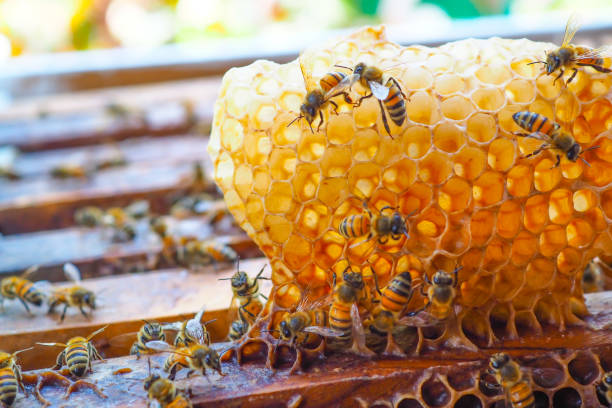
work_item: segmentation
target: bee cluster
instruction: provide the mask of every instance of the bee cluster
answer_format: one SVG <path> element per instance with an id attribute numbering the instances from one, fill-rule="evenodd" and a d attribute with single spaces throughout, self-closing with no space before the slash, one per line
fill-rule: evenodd
<path id="1" fill-rule="evenodd" d="M 612 249 L 610 233 L 612 168 L 610 129 L 612 77 L 606 51 L 574 46 L 571 42 L 577 27 L 570 19 L 561 47 L 521 40 L 464 40 L 434 49 L 419 46 L 401 47 L 386 40 L 381 28 L 367 28 L 332 45 L 304 52 L 298 61 L 284 65 L 261 61 L 226 73 L 216 107 L 209 149 L 215 168 L 215 178 L 234 217 L 270 260 L 274 286 L 269 303 L 240 344 L 238 360 L 257 350 L 256 344 L 268 349 L 269 364 L 280 366 L 290 350 L 297 350 L 293 370 L 300 367 L 302 355 L 319 355 L 324 351 L 413 355 L 443 347 L 478 350 L 521 335 L 579 324 L 588 313 L 582 296 L 590 282 L 601 288 L 601 262 Z M 530 382 L 506 353 L 490 357 L 492 381 L 502 387 L 513 406 L 530 406 L 534 401 Z M 536 62 L 545 54 L 543 72 Z M 607 388 L 599 381 L 599 396 Z"/>

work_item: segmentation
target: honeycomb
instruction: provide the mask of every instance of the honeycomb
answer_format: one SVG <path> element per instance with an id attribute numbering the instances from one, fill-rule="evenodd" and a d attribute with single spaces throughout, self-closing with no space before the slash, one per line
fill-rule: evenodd
<path id="1" fill-rule="evenodd" d="M 392 138 L 384 131 L 378 102 L 371 97 L 355 108 L 338 97 L 338 113 L 324 108 L 324 121 L 319 130 L 317 118 L 313 132 L 304 120 L 288 125 L 297 116 L 306 91 L 298 60 L 282 65 L 264 60 L 226 72 L 214 111 L 214 120 L 208 150 L 214 164 L 215 178 L 235 219 L 268 257 L 272 268 L 273 291 L 271 312 L 291 310 L 306 293 L 330 293 L 332 271 L 341 271 L 346 263 L 363 271 L 366 282 L 372 287 L 372 273 L 383 286 L 401 271 L 410 270 L 416 282 L 440 269 L 450 271 L 459 266 L 457 294 L 456 335 L 480 347 L 527 333 L 539 333 L 548 326 L 559 328 L 579 324 L 587 312 L 580 282 L 585 265 L 595 256 L 612 251 L 612 132 L 612 76 L 583 68 L 569 85 L 542 74 L 540 66 L 526 64 L 544 55 L 554 44 L 495 38 L 484 40 L 468 39 L 433 48 L 418 46 L 403 47 L 387 40 L 383 27 L 368 27 L 329 45 L 305 51 L 302 61 L 315 82 L 336 65 L 351 66 L 361 62 L 381 67 L 395 67 L 386 73 L 397 79 L 406 95 L 407 119 L 400 128 L 390 122 Z M 563 160 L 556 168 L 554 150 L 524 158 L 542 142 L 512 135 L 521 130 L 514 122 L 511 114 L 525 109 L 553 119 L 572 133 L 582 147 L 600 146 L 582 155 L 588 163 Z M 345 217 L 363 213 L 364 199 L 373 213 L 389 205 L 407 217 L 408 236 L 382 244 L 375 240 L 345 239 L 337 230 Z M 419 330 L 418 349 L 436 343 L 446 330 Z M 419 309 L 426 300 L 416 293 L 407 310 Z M 357 97 L 368 92 L 356 84 L 351 92 Z"/>

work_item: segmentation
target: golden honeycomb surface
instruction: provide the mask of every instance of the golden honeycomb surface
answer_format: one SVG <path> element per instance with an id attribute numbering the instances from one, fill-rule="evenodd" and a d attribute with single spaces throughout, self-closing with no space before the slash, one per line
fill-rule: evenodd
<path id="1" fill-rule="evenodd" d="M 338 114 L 324 108 L 324 122 L 318 130 L 318 119 L 313 123 L 314 133 L 304 120 L 288 125 L 297 116 L 306 91 L 298 60 L 282 65 L 264 60 L 226 72 L 216 105 L 208 151 L 214 163 L 214 176 L 235 219 L 269 258 L 275 287 L 273 302 L 281 308 L 293 307 L 306 290 L 329 291 L 332 272 L 344 269 L 347 261 L 357 269 L 376 274 L 382 286 L 400 271 L 410 270 L 415 278 L 460 266 L 457 304 L 461 306 L 456 323 L 474 343 L 485 344 L 550 325 L 562 328 L 575 323 L 586 313 L 580 281 L 583 269 L 591 258 L 612 251 L 612 136 L 612 76 L 583 68 L 569 85 L 543 74 L 539 65 L 527 65 L 555 47 L 549 43 L 493 38 L 486 40 L 468 39 L 433 48 L 418 46 L 403 47 L 387 40 L 383 27 L 369 27 L 340 40 L 305 52 L 301 60 L 314 82 L 338 65 L 353 66 L 360 61 L 385 69 L 398 80 L 406 96 L 406 122 L 399 128 L 390 121 L 392 138 L 385 132 L 377 99 L 371 97 L 355 108 L 338 97 Z M 555 167 L 555 150 L 524 158 L 543 142 L 512 135 L 521 130 L 512 119 L 512 114 L 523 109 L 539 113 L 561 124 L 584 147 L 600 146 L 582 155 L 589 164 L 562 159 L 560 167 Z M 409 237 L 383 244 L 362 239 L 345 240 L 338 232 L 339 223 L 349 215 L 362 214 L 364 199 L 372 212 L 391 205 L 407 217 Z M 425 300 L 418 294 L 409 307 L 416 310 Z M 357 97 L 368 92 L 357 84 L 352 91 Z"/>

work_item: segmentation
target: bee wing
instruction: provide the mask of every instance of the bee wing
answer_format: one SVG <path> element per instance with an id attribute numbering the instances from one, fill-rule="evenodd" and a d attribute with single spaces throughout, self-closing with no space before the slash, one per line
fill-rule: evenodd
<path id="1" fill-rule="evenodd" d="M 204 331 L 202 326 L 199 320 L 192 319 L 187 322 L 185 329 L 185 333 L 190 337 L 196 339 L 199 344 L 204 344 Z"/>
<path id="2" fill-rule="evenodd" d="M 338 337 L 344 334 L 340 331 L 333 329 L 325 327 L 317 326 L 308 326 L 303 329 L 303 331 L 312 333 L 317 334 L 324 337 Z"/>
<path id="3" fill-rule="evenodd" d="M 109 340 L 110 345 L 114 347 L 120 347 L 122 348 L 131 346 L 135 342 L 137 341 L 137 336 L 138 332 L 127 332 L 129 333 L 124 333 L 114 337 Z"/>
<path id="4" fill-rule="evenodd" d="M 585 60 L 583 59 L 601 58 L 612 57 L 612 46 L 602 46 L 577 55 L 573 60 L 576 61 Z"/>
<path id="5" fill-rule="evenodd" d="M 164 341 L 158 340 L 154 340 L 146 343 L 145 346 L 150 349 L 159 351 L 168 352 L 174 352 L 176 348 L 172 346 Z"/>
<path id="6" fill-rule="evenodd" d="M 358 74 L 353 73 L 348 75 L 342 79 L 339 83 L 328 91 L 325 96 L 325 100 L 331 98 L 348 89 L 358 81 L 360 77 Z"/>
<path id="7" fill-rule="evenodd" d="M 53 291 L 53 286 L 50 281 L 44 280 L 42 281 L 37 281 L 33 283 L 33 287 L 44 295 L 47 296 Z"/>
<path id="8" fill-rule="evenodd" d="M 581 23 L 579 17 L 576 13 L 572 13 L 568 19 L 566 26 L 565 31 L 564 37 L 562 43 L 562 47 L 567 46 L 572 40 L 576 33 L 580 27 Z"/>
<path id="9" fill-rule="evenodd" d="M 351 308 L 352 329 L 352 333 L 354 341 L 357 345 L 360 350 L 366 350 L 365 334 L 362 322 L 360 317 L 358 308 L 357 303 L 354 303 Z"/>
<path id="10" fill-rule="evenodd" d="M 521 137 L 531 138 L 539 140 L 546 142 L 550 142 L 551 138 L 548 136 L 547 135 L 535 132 L 527 134 L 517 134 L 517 136 L 523 136 Z"/>
<path id="11" fill-rule="evenodd" d="M 306 91 L 309 92 L 316 88 L 316 83 L 306 68 L 304 62 L 304 55 L 302 52 L 299 57 L 299 63 L 302 75 L 304 80 Z"/>
<path id="12" fill-rule="evenodd" d="M 180 331 L 182 327 L 182 322 L 178 322 L 166 323 L 162 325 L 162 328 L 165 330 L 176 331 Z"/>
<path id="13" fill-rule="evenodd" d="M 440 321 L 432 316 L 428 314 L 424 313 L 420 313 L 414 316 L 405 316 L 399 319 L 398 323 L 404 325 L 418 327 L 422 327 L 431 326 L 439 323 Z"/>
<path id="14" fill-rule="evenodd" d="M 66 278 L 74 282 L 80 282 L 81 278 L 80 270 L 73 264 L 71 263 L 65 263 L 63 267 L 64 275 L 65 273 Z"/>
<path id="15" fill-rule="evenodd" d="M 313 299 L 313 293 L 312 289 L 308 288 L 304 291 L 304 295 L 296 307 L 296 311 L 309 310 L 314 310 L 318 309 L 327 308 L 331 303 L 332 298 L 328 294 L 318 297 L 320 298 Z"/>
<path id="16" fill-rule="evenodd" d="M 28 268 L 22 273 L 21 277 L 25 279 L 26 279 L 40 268 L 40 265 L 36 264 L 38 265 L 34 265 Z"/>
<path id="17" fill-rule="evenodd" d="M 376 98 L 380 100 L 384 100 L 388 97 L 390 89 L 387 87 L 377 82 L 371 81 L 368 82 L 368 83 L 372 92 Z"/>

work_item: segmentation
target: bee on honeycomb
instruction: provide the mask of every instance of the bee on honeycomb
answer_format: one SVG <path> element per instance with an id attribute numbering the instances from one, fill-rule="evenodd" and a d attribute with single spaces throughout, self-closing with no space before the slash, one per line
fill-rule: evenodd
<path id="1" fill-rule="evenodd" d="M 588 68 L 578 71 L 570 83 L 557 82 L 530 63 L 554 47 L 550 44 L 521 40 L 464 40 L 433 48 L 419 46 L 403 47 L 388 41 L 382 27 L 369 27 L 329 45 L 305 51 L 299 60 L 314 82 L 338 66 L 353 67 L 358 63 L 382 67 L 396 67 L 392 76 L 407 97 L 405 101 L 406 119 L 388 132 L 378 98 L 365 98 L 360 105 L 339 102 L 338 109 L 323 109 L 322 127 L 311 130 L 306 121 L 293 122 L 307 93 L 299 61 L 281 65 L 266 60 L 230 70 L 224 78 L 215 113 L 208 151 L 214 163 L 216 180 L 235 219 L 270 259 L 274 285 L 269 328 L 276 328 L 275 315 L 294 308 L 306 291 L 313 289 L 329 294 L 332 275 L 342 261 L 362 269 L 372 264 L 377 282 L 383 288 L 400 272 L 408 270 L 421 280 L 439 270 L 452 271 L 460 267 L 456 282 L 456 314 L 444 336 L 462 336 L 481 347 L 526 333 L 539 333 L 546 324 L 561 328 L 578 323 L 587 313 L 580 281 L 590 259 L 612 250 L 609 221 L 612 216 L 612 75 Z M 543 141 L 514 135 L 522 131 L 513 118 L 521 110 L 548 118 L 571 134 L 584 160 L 558 160 L 553 149 L 531 155 Z M 342 233 L 342 221 L 363 214 L 365 200 L 370 211 L 393 208 L 406 222 L 406 232 L 386 241 Z M 427 302 L 417 294 L 406 309 L 416 310 Z M 368 91 L 356 83 L 351 91 L 358 101 Z M 429 336 L 418 341 L 438 343 Z M 373 290 L 372 278 L 366 284 Z"/>

